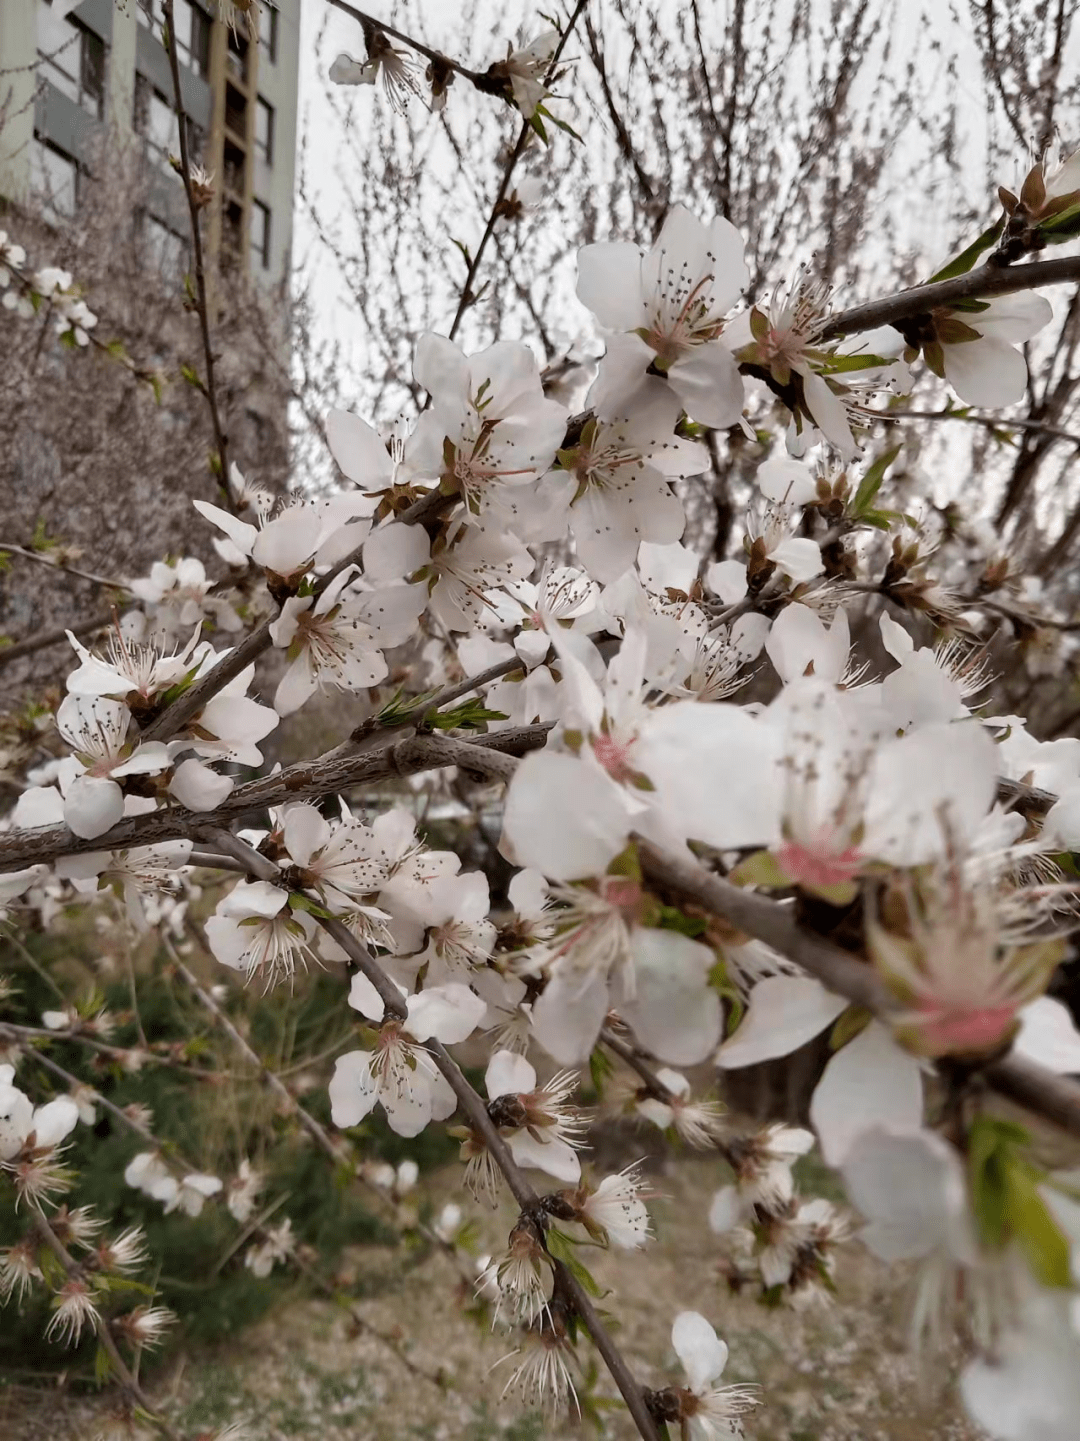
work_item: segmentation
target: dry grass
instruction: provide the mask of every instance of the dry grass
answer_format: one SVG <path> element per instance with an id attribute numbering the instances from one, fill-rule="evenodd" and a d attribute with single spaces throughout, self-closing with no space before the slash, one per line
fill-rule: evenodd
<path id="1" fill-rule="evenodd" d="M 156 1378 L 155 1395 L 190 1435 L 230 1420 L 247 1420 L 253 1441 L 319 1437 L 323 1441 L 567 1441 L 591 1433 L 563 1420 L 530 1415 L 497 1397 L 508 1367 L 493 1368 L 509 1347 L 462 1313 L 460 1280 L 450 1260 L 439 1254 L 404 1275 L 390 1251 L 367 1249 L 353 1253 L 359 1312 L 374 1328 L 399 1337 L 402 1350 L 417 1367 L 444 1378 L 444 1387 L 414 1374 L 385 1343 L 358 1329 L 335 1305 L 298 1297 L 226 1347 L 185 1356 L 167 1377 Z M 708 1316 L 732 1348 L 725 1380 L 759 1382 L 766 1404 L 747 1427 L 749 1441 L 978 1441 L 981 1435 L 961 1418 L 946 1386 L 920 1374 L 902 1348 L 905 1276 L 878 1266 L 856 1243 L 844 1249 L 838 1272 L 840 1304 L 808 1313 L 766 1310 L 749 1297 L 730 1297 L 717 1272 L 717 1244 L 705 1221 L 709 1196 L 721 1178 L 719 1166 L 706 1162 L 681 1165 L 656 1177 L 657 1240 L 642 1257 L 600 1253 L 593 1270 L 608 1292 L 603 1304 L 620 1323 L 618 1340 L 645 1383 L 658 1386 L 679 1375 L 669 1344 L 670 1320 L 679 1309 L 696 1308 Z M 15 1441 L 93 1441 L 109 1418 L 106 1400 L 11 1390 L 0 1394 L 0 1435 Z M 484 1245 L 494 1247 L 505 1234 L 509 1212 L 480 1216 Z M 608 1437 L 621 1441 L 634 1435 L 618 1405 L 606 1411 Z M 435 1189 L 450 1194 L 460 1175 L 455 1171 L 436 1178 Z"/>

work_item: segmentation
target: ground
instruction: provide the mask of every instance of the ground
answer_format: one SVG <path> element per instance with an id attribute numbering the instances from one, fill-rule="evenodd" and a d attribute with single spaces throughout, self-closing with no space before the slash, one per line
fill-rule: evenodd
<path id="1" fill-rule="evenodd" d="M 460 1277 L 449 1257 L 434 1253 L 415 1269 L 402 1268 L 393 1250 L 365 1248 L 351 1257 L 363 1321 L 392 1338 L 419 1373 L 405 1365 L 388 1342 L 357 1328 L 350 1316 L 331 1302 L 307 1299 L 302 1293 L 228 1346 L 190 1354 L 148 1384 L 181 1430 L 193 1437 L 227 1421 L 245 1421 L 250 1441 L 377 1441 L 578 1441 L 594 1431 L 498 1399 L 511 1364 L 498 1365 L 511 1343 L 463 1313 Z M 608 1292 L 601 1305 L 619 1320 L 618 1343 L 643 1382 L 656 1387 L 678 1379 L 679 1367 L 669 1345 L 671 1319 L 682 1308 L 704 1312 L 731 1347 L 724 1380 L 760 1383 L 765 1404 L 747 1423 L 747 1441 L 982 1441 L 982 1435 L 962 1419 L 949 1388 L 947 1357 L 918 1365 L 903 1350 L 907 1274 L 877 1265 L 856 1241 L 843 1248 L 837 1275 L 838 1304 L 809 1312 L 769 1311 L 748 1296 L 731 1297 L 717 1272 L 718 1246 L 706 1223 L 709 1196 L 723 1178 L 718 1162 L 682 1162 L 655 1177 L 657 1239 L 644 1254 L 598 1253 L 593 1272 Z M 0 1435 L 7 1441 L 86 1441 L 109 1435 L 109 1405 L 102 1399 L 10 1386 L 0 1393 Z M 493 1250 L 506 1233 L 509 1211 L 478 1213 L 484 1246 Z M 603 1412 L 611 1441 L 637 1434 L 618 1404 Z M 433 1188 L 448 1195 L 461 1172 L 436 1175 Z"/>

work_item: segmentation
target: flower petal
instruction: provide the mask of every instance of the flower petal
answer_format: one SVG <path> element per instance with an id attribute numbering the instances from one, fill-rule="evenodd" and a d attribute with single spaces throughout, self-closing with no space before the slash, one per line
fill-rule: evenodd
<path id="1" fill-rule="evenodd" d="M 721 1046 L 716 1059 L 719 1069 L 736 1069 L 779 1056 L 788 1055 L 820 1033 L 846 1008 L 848 1002 L 828 991 L 816 980 L 810 977 L 774 976 L 758 982 L 750 994 L 748 1012 L 733 1037 Z"/>
<path id="2" fill-rule="evenodd" d="M 697 1312 L 685 1311 L 676 1316 L 672 1330 L 672 1345 L 686 1373 L 689 1389 L 699 1394 L 721 1375 L 726 1365 L 728 1348 L 705 1318 Z"/>
<path id="3" fill-rule="evenodd" d="M 809 1114 L 819 1139 L 824 1160 L 831 1166 L 839 1166 L 860 1134 L 876 1126 L 897 1126 L 917 1130 L 923 1117 L 923 1095 L 920 1069 L 917 1060 L 898 1046 L 887 1029 L 878 1022 L 871 1022 L 864 1030 L 830 1059 L 814 1092 Z"/>

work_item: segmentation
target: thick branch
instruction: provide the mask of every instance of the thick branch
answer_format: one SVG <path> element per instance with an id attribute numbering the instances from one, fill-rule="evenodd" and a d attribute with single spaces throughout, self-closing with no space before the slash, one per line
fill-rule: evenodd
<path id="1" fill-rule="evenodd" d="M 287 802 L 314 800 L 346 788 L 459 763 L 457 753 L 452 757 L 441 736 L 416 736 L 374 754 L 323 757 L 241 785 L 214 811 L 194 812 L 178 805 L 124 820 L 104 834 L 91 839 L 80 838 L 61 825 L 13 831 L 0 835 L 0 873 L 54 860 L 60 856 L 107 850 L 122 850 L 182 838 L 205 837 L 209 829 L 259 817 L 267 808 Z M 533 725 L 475 737 L 469 747 L 513 755 L 543 747 L 550 725 Z"/>
<path id="2" fill-rule="evenodd" d="M 884 1017 L 897 1005 L 872 968 L 849 953 L 799 929 L 788 908 L 759 895 L 746 892 L 692 862 L 668 854 L 645 842 L 639 842 L 639 852 L 646 874 L 730 920 L 735 925 L 795 961 L 834 992 Z M 1080 1137 L 1080 1085 L 1023 1059 L 1008 1057 L 987 1066 L 981 1073 L 993 1089 L 1073 1134 Z"/>
<path id="3" fill-rule="evenodd" d="M 828 340 L 863 332 L 923 315 L 939 307 L 948 307 L 962 300 L 993 297 L 1055 284 L 1080 282 L 1080 255 L 1028 263 L 1004 269 L 987 266 L 980 267 L 955 278 L 909 289 L 888 297 L 851 308 L 832 317 L 822 328 L 821 339 Z"/>

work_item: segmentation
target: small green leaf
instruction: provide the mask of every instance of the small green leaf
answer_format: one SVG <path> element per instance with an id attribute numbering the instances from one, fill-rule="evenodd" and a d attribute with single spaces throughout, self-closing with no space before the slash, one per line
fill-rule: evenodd
<path id="1" fill-rule="evenodd" d="M 708 926 L 705 918 L 688 916 L 677 907 L 669 905 L 660 905 L 656 924 L 658 928 L 676 932 L 695 940 L 703 935 Z"/>
<path id="2" fill-rule="evenodd" d="M 324 919 L 333 919 L 333 913 L 303 893 L 295 892 L 290 892 L 287 903 L 289 908 L 294 911 L 303 911 Z"/>
<path id="3" fill-rule="evenodd" d="M 826 374 L 839 374 L 886 366 L 892 362 L 887 358 L 871 354 L 843 354 L 824 352 L 820 370 Z"/>
<path id="4" fill-rule="evenodd" d="M 1038 1172 L 1017 1160 L 1008 1170 L 1010 1219 L 1013 1230 L 1034 1275 L 1045 1286 L 1064 1289 L 1071 1287 L 1070 1247 L 1037 1189 Z"/>
<path id="5" fill-rule="evenodd" d="M 882 484 L 887 471 L 900 452 L 902 445 L 897 445 L 879 455 L 865 473 L 852 503 L 851 512 L 856 517 L 865 518 L 865 514 L 871 510 L 872 504 Z"/>
<path id="6" fill-rule="evenodd" d="M 598 1097 L 602 1097 L 605 1079 L 613 1073 L 614 1067 L 610 1057 L 601 1047 L 597 1045 L 592 1051 L 589 1058 L 589 1070 L 594 1089 Z"/>
<path id="7" fill-rule="evenodd" d="M 769 889 L 788 888 L 793 884 L 792 879 L 783 869 L 771 852 L 767 850 L 760 850 L 741 861 L 730 874 L 728 878 L 734 885 L 741 886 L 755 885 Z"/>
<path id="8" fill-rule="evenodd" d="M 954 301 L 950 304 L 949 309 L 953 311 L 968 313 L 977 313 L 986 311 L 991 307 L 989 302 L 971 298 Z"/>
<path id="9" fill-rule="evenodd" d="M 1039 234 L 1044 236 L 1050 243 L 1061 243 L 1080 234 L 1080 202 L 1072 205 L 1043 221 L 1037 227 Z"/>
<path id="10" fill-rule="evenodd" d="M 431 728 L 438 730 L 467 729 L 478 729 L 483 723 L 493 720 L 504 720 L 508 718 L 506 714 L 485 707 L 482 700 L 473 698 L 465 701 L 450 710 L 433 712 L 424 719 Z"/>
<path id="11" fill-rule="evenodd" d="M 933 283 L 957 277 L 970 271 L 982 254 L 993 246 L 1001 235 L 1006 218 L 1002 216 L 967 248 L 932 276 L 927 283 Z"/>
<path id="12" fill-rule="evenodd" d="M 638 883 L 642 882 L 642 870 L 636 844 L 632 841 L 609 863 L 606 874 L 625 877 Z"/>
<path id="13" fill-rule="evenodd" d="M 831 1051 L 837 1051 L 857 1037 L 873 1019 L 873 1014 L 869 1009 L 855 1004 L 846 1008 L 836 1020 L 829 1037 L 829 1047 Z"/>
<path id="14" fill-rule="evenodd" d="M 568 123 L 554 114 L 545 110 L 545 116 L 549 119 L 561 130 L 567 133 L 575 140 L 581 143 L 584 143 L 581 135 Z"/>

